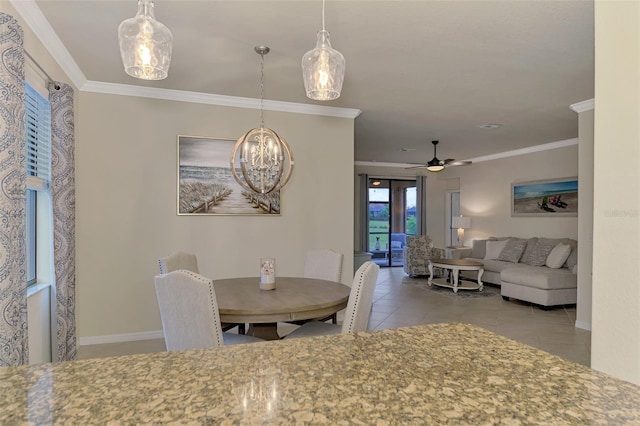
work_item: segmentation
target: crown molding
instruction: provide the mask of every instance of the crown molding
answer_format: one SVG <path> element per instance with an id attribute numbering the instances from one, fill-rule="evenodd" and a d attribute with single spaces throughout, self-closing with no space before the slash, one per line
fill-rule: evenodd
<path id="1" fill-rule="evenodd" d="M 20 15 L 23 20 L 40 41 L 76 87 L 81 89 L 87 81 L 84 75 L 39 8 L 34 0 L 10 0 L 12 5 Z"/>
<path id="2" fill-rule="evenodd" d="M 578 144 L 578 140 L 576 137 L 571 139 L 565 140 L 544 144 L 529 147 L 495 154 L 468 159 L 468 161 L 472 161 L 472 163 L 476 163 L 498 159 L 511 157 L 549 150 L 561 148 Z M 367 166 L 388 167 L 403 168 L 416 166 L 416 164 L 367 161 L 356 161 L 355 166 Z"/>
<path id="3" fill-rule="evenodd" d="M 520 149 L 508 151 L 500 153 L 483 156 L 470 159 L 469 160 L 475 163 L 516 156 L 523 155 L 549 150 L 561 148 L 578 144 L 578 139 L 575 138 L 554 142 L 538 145 Z"/>
<path id="4" fill-rule="evenodd" d="M 80 90 L 89 92 L 150 98 L 185 102 L 253 109 L 261 109 L 261 99 L 239 97 L 169 89 L 101 82 L 89 81 Z M 265 110 L 336 117 L 354 119 L 362 112 L 356 109 L 322 106 L 270 100 L 264 100 L 263 110 Z"/>
<path id="5" fill-rule="evenodd" d="M 577 113 L 579 113 L 594 109 L 595 105 L 595 103 L 594 99 L 589 99 L 591 100 L 587 100 L 570 105 L 570 108 Z"/>
<path id="6" fill-rule="evenodd" d="M 353 163 L 357 166 L 369 166 L 382 167 L 397 168 L 401 168 L 416 167 L 417 164 L 413 163 L 399 163 L 387 162 L 365 161 L 356 161 Z"/>

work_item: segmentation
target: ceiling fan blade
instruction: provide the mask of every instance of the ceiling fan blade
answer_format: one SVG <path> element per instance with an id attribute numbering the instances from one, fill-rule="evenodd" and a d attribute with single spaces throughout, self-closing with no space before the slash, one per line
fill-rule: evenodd
<path id="1" fill-rule="evenodd" d="M 467 161 L 459 160 L 457 161 L 455 160 L 452 161 L 445 164 L 446 167 L 451 167 L 468 165 L 472 164 L 472 161 L 465 160 Z"/>
<path id="2" fill-rule="evenodd" d="M 425 164 L 422 164 L 413 166 L 407 167 L 404 168 L 406 169 L 410 169 L 421 168 L 425 168 L 428 166 Z"/>

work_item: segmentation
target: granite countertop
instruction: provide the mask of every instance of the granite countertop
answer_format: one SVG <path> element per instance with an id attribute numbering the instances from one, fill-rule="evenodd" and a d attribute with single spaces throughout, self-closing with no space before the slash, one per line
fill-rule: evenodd
<path id="1" fill-rule="evenodd" d="M 188 424 L 365 424 L 369 425 L 412 424 L 609 424 L 640 423 L 640 387 L 614 378 L 476 327 L 463 324 L 437 324 L 381 331 L 277 341 L 182 352 L 147 354 L 20 367 L 0 368 L 0 424 Z"/>

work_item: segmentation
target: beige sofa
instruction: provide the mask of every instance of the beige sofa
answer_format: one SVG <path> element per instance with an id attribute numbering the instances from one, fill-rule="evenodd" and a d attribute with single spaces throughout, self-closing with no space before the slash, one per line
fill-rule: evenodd
<path id="1" fill-rule="evenodd" d="M 506 300 L 512 298 L 529 302 L 546 307 L 576 303 L 577 299 L 577 241 L 566 238 L 555 239 L 543 238 L 535 238 L 525 239 L 505 237 L 474 241 L 473 246 L 459 256 L 481 262 L 484 266 L 483 282 L 500 285 L 502 297 Z M 471 278 L 470 273 L 466 271 L 464 275 Z"/>

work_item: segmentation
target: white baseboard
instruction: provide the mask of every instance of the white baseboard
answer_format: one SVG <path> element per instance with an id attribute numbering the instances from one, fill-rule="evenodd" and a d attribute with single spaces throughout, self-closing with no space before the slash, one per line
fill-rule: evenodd
<path id="1" fill-rule="evenodd" d="M 82 346 L 98 344 L 117 343 L 135 341 L 157 339 L 165 338 L 162 330 L 157 331 L 153 331 L 132 333 L 114 335 L 92 336 L 79 338 L 79 346 Z"/>
<path id="2" fill-rule="evenodd" d="M 575 327 L 589 331 L 591 331 L 591 323 L 586 322 L 582 321 L 576 321 L 575 323 Z"/>

